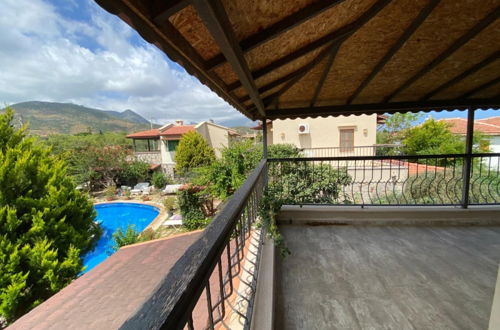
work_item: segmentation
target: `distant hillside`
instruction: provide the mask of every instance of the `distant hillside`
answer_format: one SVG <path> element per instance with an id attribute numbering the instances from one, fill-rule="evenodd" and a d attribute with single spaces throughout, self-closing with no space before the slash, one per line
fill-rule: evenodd
<path id="1" fill-rule="evenodd" d="M 126 110 L 122 112 L 112 111 L 103 111 L 106 113 L 110 114 L 111 116 L 132 122 L 136 123 L 149 125 L 149 121 L 143 117 L 133 111 L 129 109 Z"/>
<path id="2" fill-rule="evenodd" d="M 32 101 L 19 103 L 10 106 L 16 111 L 16 123 L 29 123 L 29 130 L 32 134 L 44 136 L 52 134 L 73 134 L 90 131 L 95 132 L 108 132 L 112 131 L 117 132 L 122 131 L 127 132 L 131 132 L 150 128 L 148 121 L 130 109 L 123 112 L 99 110 L 69 103 L 61 103 Z"/>
<path id="3" fill-rule="evenodd" d="M 253 134 L 259 131 L 255 130 L 254 130 L 250 127 L 244 126 L 236 126 L 231 128 L 236 131 L 241 135 L 252 134 Z"/>

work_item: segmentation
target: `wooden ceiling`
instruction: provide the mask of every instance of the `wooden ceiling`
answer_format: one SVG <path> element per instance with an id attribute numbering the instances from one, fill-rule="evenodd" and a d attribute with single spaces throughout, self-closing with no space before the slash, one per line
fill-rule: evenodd
<path id="1" fill-rule="evenodd" d="M 229 103 L 251 119 L 269 119 L 319 116 L 478 108 L 500 108 L 500 0 L 250 0 L 95 0 L 106 10 L 117 15 L 139 32 L 144 39 L 154 44 Z"/>

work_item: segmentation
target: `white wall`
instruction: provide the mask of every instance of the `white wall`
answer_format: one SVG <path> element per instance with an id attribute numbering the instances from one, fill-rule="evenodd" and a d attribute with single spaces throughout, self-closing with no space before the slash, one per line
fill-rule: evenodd
<path id="1" fill-rule="evenodd" d="M 342 116 L 336 117 L 319 118 L 293 119 L 277 120 L 273 121 L 272 136 L 272 140 L 274 144 L 283 144 L 290 143 L 300 148 L 314 148 L 339 147 L 340 139 L 339 132 L 341 128 L 354 128 L 354 146 L 371 146 L 376 144 L 376 139 L 377 119 L 376 115 L 361 115 L 359 116 L 350 116 L 346 117 Z M 299 125 L 304 123 L 309 124 L 310 134 L 299 134 L 298 129 Z"/>
<path id="2" fill-rule="evenodd" d="M 202 135 L 210 146 L 214 149 L 216 157 L 221 157 L 221 150 L 229 145 L 230 138 L 228 130 L 215 124 L 208 122 L 202 122 L 195 127 L 198 133 Z"/>
<path id="3" fill-rule="evenodd" d="M 169 152 L 168 150 L 167 141 L 162 139 L 160 147 L 161 154 L 162 164 L 171 164 L 175 163 L 175 152 Z"/>

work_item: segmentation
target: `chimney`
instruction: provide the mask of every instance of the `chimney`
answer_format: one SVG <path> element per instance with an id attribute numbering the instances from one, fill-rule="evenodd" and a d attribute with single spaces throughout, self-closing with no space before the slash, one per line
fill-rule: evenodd
<path id="1" fill-rule="evenodd" d="M 183 126 L 183 120 L 175 120 L 175 125 L 178 126 Z"/>

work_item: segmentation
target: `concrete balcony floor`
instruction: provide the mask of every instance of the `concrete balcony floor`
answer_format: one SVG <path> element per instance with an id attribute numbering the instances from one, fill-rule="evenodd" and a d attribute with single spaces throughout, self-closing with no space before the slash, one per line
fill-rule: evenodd
<path id="1" fill-rule="evenodd" d="M 419 226 L 404 225 L 400 226 L 324 225 L 281 225 L 281 230 L 292 254 L 282 260 L 277 257 L 276 300 L 275 324 L 277 329 L 488 329 L 500 259 L 500 226 L 465 226 L 461 225 Z"/>

